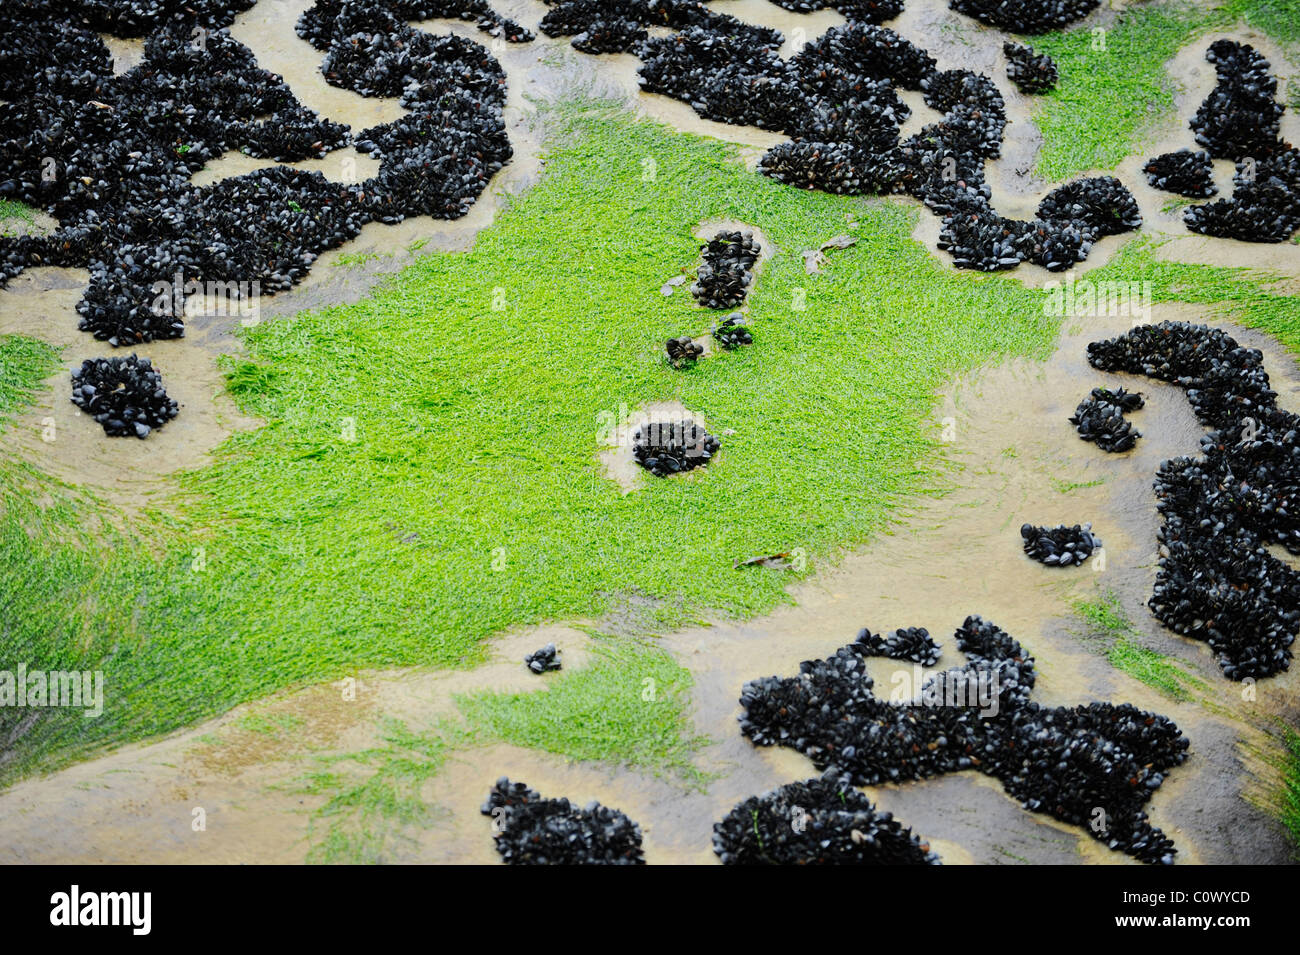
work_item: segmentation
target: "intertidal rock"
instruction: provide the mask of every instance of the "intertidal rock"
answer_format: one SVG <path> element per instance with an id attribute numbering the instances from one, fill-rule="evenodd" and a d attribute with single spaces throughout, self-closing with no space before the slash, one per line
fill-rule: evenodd
<path id="1" fill-rule="evenodd" d="M 1075 413 L 1069 420 L 1076 425 L 1079 435 L 1086 441 L 1094 442 L 1102 449 L 1109 452 L 1122 452 L 1132 449 L 1141 434 L 1124 417 L 1124 413 L 1143 407 L 1144 401 L 1140 394 L 1127 392 L 1122 388 L 1114 390 L 1103 388 L 1094 388 L 1088 397 L 1077 406 Z"/>
<path id="2" fill-rule="evenodd" d="M 1026 523 L 1021 528 L 1024 550 L 1027 556 L 1048 566 L 1060 566 L 1065 567 L 1081 564 L 1101 545 L 1101 540 L 1091 533 L 1091 524 L 1067 526 L 1062 524 L 1052 528 L 1036 526 Z"/>
<path id="3" fill-rule="evenodd" d="M 88 359 L 72 375 L 72 402 L 96 420 L 110 437 L 130 436 L 143 439 L 178 414 L 178 404 L 166 394 L 161 376 L 148 358 L 141 359 L 133 355 L 127 357 Z"/>
<path id="4" fill-rule="evenodd" d="M 1267 544 L 1276 544 L 1300 555 L 1300 417 L 1278 408 L 1259 350 L 1245 348 L 1221 330 L 1176 321 L 1139 327 L 1117 338 L 1088 345 L 1089 362 L 1098 369 L 1147 375 L 1183 387 L 1198 419 L 1212 430 L 1201 439 L 1201 457 L 1179 457 L 1163 463 L 1155 482 L 1157 505 L 1164 522 L 1159 531 L 1159 568 L 1149 606 L 1157 618 L 1174 632 L 1209 643 L 1227 677 L 1237 680 L 1269 676 L 1288 669 L 1295 634 L 1300 625 L 1300 575 L 1268 551 Z"/>
<path id="5" fill-rule="evenodd" d="M 832 769 L 818 779 L 792 783 L 740 803 L 714 826 L 713 842 L 715 854 L 727 865 L 939 865 L 939 858 L 926 844 L 886 812 L 879 812 L 867 797 L 853 786 L 849 779 Z"/>
<path id="6" fill-rule="evenodd" d="M 741 732 L 757 745 L 786 745 L 808 756 L 820 771 L 833 767 L 853 786 L 874 786 L 975 769 L 996 778 L 1024 807 L 1081 828 L 1100 841 L 1145 862 L 1172 862 L 1176 851 L 1171 840 L 1150 822 L 1143 808 L 1163 782 L 1168 771 L 1186 760 L 1188 743 L 1172 720 L 1128 705 L 1097 702 L 1075 707 L 1044 707 L 1029 699 L 1035 680 L 1034 660 L 1019 643 L 994 625 L 972 615 L 954 635 L 969 663 L 930 678 L 910 702 L 889 702 L 876 696 L 860 648 L 849 644 L 827 659 L 802 662 L 797 677 L 767 677 L 744 684 L 741 699 Z"/>
<path id="7" fill-rule="evenodd" d="M 608 808 L 595 801 L 580 809 L 564 798 L 548 799 L 521 783 L 514 783 L 502 776 L 489 793 L 480 811 L 493 819 L 496 847 L 504 862 L 511 865 L 641 865 L 645 863 L 640 827 L 620 811 Z"/>

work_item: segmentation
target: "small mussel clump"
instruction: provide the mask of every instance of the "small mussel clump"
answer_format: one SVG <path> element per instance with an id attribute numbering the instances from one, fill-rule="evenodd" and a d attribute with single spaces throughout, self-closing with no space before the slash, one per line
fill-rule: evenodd
<path id="1" fill-rule="evenodd" d="M 753 266 L 758 260 L 761 248 L 750 232 L 723 231 L 719 233 L 703 247 L 703 262 L 697 273 L 697 281 L 692 285 L 691 292 L 702 306 L 714 309 L 731 308 L 742 303 L 753 280 Z"/>
<path id="2" fill-rule="evenodd" d="M 733 350 L 739 347 L 752 344 L 753 340 L 752 334 L 746 325 L 746 318 L 741 312 L 733 312 L 717 325 L 713 330 L 713 336 L 720 346 L 728 350 Z"/>
<path id="3" fill-rule="evenodd" d="M 1002 48 L 1008 61 L 1007 70 L 1008 79 L 1023 93 L 1034 94 L 1045 92 L 1055 87 L 1059 78 L 1058 68 L 1050 56 L 1037 54 L 1028 46 L 1007 41 Z"/>
<path id="4" fill-rule="evenodd" d="M 653 421 L 638 427 L 633 436 L 633 454 L 639 465 L 657 476 L 664 477 L 706 465 L 720 447 L 718 440 L 697 423 L 689 419 L 676 422 Z"/>
<path id="5" fill-rule="evenodd" d="M 744 684 L 741 699 L 741 732 L 759 746 L 788 746 L 808 756 L 820 771 L 832 769 L 853 786 L 877 786 L 974 769 L 996 778 L 1027 810 L 1049 814 L 1146 863 L 1172 863 L 1176 850 L 1171 840 L 1150 822 L 1144 808 L 1169 771 L 1187 758 L 1188 741 L 1171 719 L 1127 705 L 1096 702 L 1074 707 L 1045 707 L 1030 699 L 1036 677 L 1034 659 L 1014 638 L 991 623 L 971 615 L 954 634 L 968 664 L 931 676 L 912 700 L 896 701 L 876 697 L 864 657 L 857 645 L 844 646 L 827 659 L 804 661 L 794 677 L 770 676 Z M 724 847 L 741 844 L 738 833 Z M 768 830 L 782 818 L 774 812 Z"/>
<path id="6" fill-rule="evenodd" d="M 727 865 L 915 865 L 940 864 L 939 857 L 920 839 L 886 812 L 878 811 L 865 794 L 853 787 L 849 779 L 831 768 L 823 777 L 788 784 L 740 803 L 714 826 L 713 843 L 715 853 Z"/>
<path id="7" fill-rule="evenodd" d="M 543 647 L 527 655 L 524 659 L 525 664 L 534 673 L 539 674 L 550 671 L 560 670 L 562 666 L 560 654 L 554 643 L 549 643 Z"/>
<path id="8" fill-rule="evenodd" d="M 1197 151 L 1183 149 L 1178 151 L 1161 154 L 1149 160 L 1144 168 L 1149 184 L 1154 188 L 1192 198 L 1207 198 L 1217 194 L 1217 188 L 1212 177 L 1213 167 L 1210 155 L 1203 150 Z"/>
<path id="9" fill-rule="evenodd" d="M 1088 397 L 1077 406 L 1075 414 L 1068 419 L 1077 429 L 1082 440 L 1094 442 L 1104 451 L 1117 453 L 1131 450 L 1141 435 L 1124 417 L 1124 413 L 1143 407 L 1144 400 L 1141 394 L 1128 392 L 1122 388 L 1112 390 L 1104 388 L 1094 388 Z"/>
<path id="10" fill-rule="evenodd" d="M 905 659 L 927 666 L 933 666 L 939 659 L 942 652 L 925 628 L 899 628 L 882 637 L 863 627 L 851 647 L 864 656 L 881 656 L 901 660 Z"/>
<path id="11" fill-rule="evenodd" d="M 623 813 L 593 801 L 583 808 L 574 807 L 567 798 L 549 799 L 521 783 L 514 783 L 502 776 L 490 791 L 480 812 L 492 818 L 497 850 L 505 863 L 513 865 L 640 865 L 645 863 L 640 827 Z"/>
<path id="12" fill-rule="evenodd" d="M 1088 345 L 1089 362 L 1098 369 L 1148 375 L 1183 388 L 1199 420 L 1212 430 L 1201 439 L 1201 455 L 1164 461 L 1155 481 L 1157 507 L 1164 521 L 1158 533 L 1159 567 L 1149 606 L 1156 617 L 1174 632 L 1209 643 L 1226 677 L 1237 680 L 1270 676 L 1289 668 L 1292 644 L 1300 622 L 1300 574 L 1267 550 L 1272 543 L 1300 555 L 1300 417 L 1278 407 L 1259 350 L 1244 348 L 1223 331 L 1202 325 L 1167 322 L 1134 329 L 1120 337 Z"/>
<path id="13" fill-rule="evenodd" d="M 177 415 L 179 405 L 166 394 L 161 377 L 148 358 L 140 359 L 134 354 L 128 357 L 89 359 L 72 372 L 72 402 L 99 422 L 107 435 L 113 437 L 130 436 L 142 439 Z"/>
<path id="14" fill-rule="evenodd" d="M 1024 551 L 1031 558 L 1049 566 L 1069 566 L 1081 564 L 1101 545 L 1100 539 L 1091 533 L 1091 524 L 1067 526 L 1062 524 L 1052 528 L 1035 526 L 1027 523 L 1021 527 Z"/>
<path id="15" fill-rule="evenodd" d="M 666 342 L 665 349 L 669 363 L 679 368 L 694 362 L 703 355 L 703 347 L 688 336 L 683 336 L 671 339 Z"/>

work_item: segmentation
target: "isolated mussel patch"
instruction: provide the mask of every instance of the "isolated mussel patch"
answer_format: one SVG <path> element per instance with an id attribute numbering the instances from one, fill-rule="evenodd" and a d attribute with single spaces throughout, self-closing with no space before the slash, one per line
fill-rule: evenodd
<path id="1" fill-rule="evenodd" d="M 744 301 L 754 277 L 753 269 L 761 253 L 761 247 L 751 232 L 722 230 L 707 242 L 702 250 L 702 263 L 698 269 L 696 281 L 691 287 L 691 293 L 702 306 L 714 309 L 733 308 Z"/>
<path id="2" fill-rule="evenodd" d="M 753 344 L 754 339 L 752 333 L 747 326 L 747 320 L 744 314 L 740 312 L 732 312 L 716 325 L 712 331 L 714 338 L 723 349 L 732 350 L 740 347 Z"/>
<path id="3" fill-rule="evenodd" d="M 89 359 L 72 372 L 72 402 L 97 421 L 108 436 L 145 438 L 178 414 L 178 403 L 168 396 L 160 374 L 149 359 L 132 356 Z"/>
<path id="4" fill-rule="evenodd" d="M 1069 420 L 1075 426 L 1082 440 L 1094 442 L 1104 451 L 1118 453 L 1132 449 L 1141 435 L 1124 416 L 1128 412 L 1143 407 L 1144 400 L 1141 394 L 1127 391 L 1123 388 L 1113 389 L 1093 388 L 1090 395 L 1081 402 Z"/>
<path id="5" fill-rule="evenodd" d="M 1081 828 L 1089 835 L 1144 862 L 1172 863 L 1176 850 L 1171 840 L 1150 822 L 1143 808 L 1171 770 L 1186 759 L 1188 743 L 1171 719 L 1127 705 L 1096 702 L 1074 707 L 1044 707 L 1029 699 L 1035 682 L 1035 661 L 1012 636 L 977 616 L 968 617 L 955 634 L 957 646 L 967 657 L 967 665 L 931 676 L 911 701 L 893 702 L 876 697 L 861 647 L 851 643 L 826 659 L 801 662 L 798 676 L 761 678 L 744 684 L 740 700 L 742 733 L 757 745 L 785 745 L 807 755 L 820 771 L 833 768 L 855 786 L 874 786 L 975 769 L 995 778 L 1026 808 Z"/>
<path id="6" fill-rule="evenodd" d="M 865 794 L 854 788 L 848 777 L 831 768 L 820 778 L 791 783 L 739 803 L 713 828 L 713 849 L 725 865 L 914 865 L 939 864 L 939 857 L 919 838 L 887 812 L 878 811 Z"/>
<path id="7" fill-rule="evenodd" d="M 639 465 L 659 477 L 665 477 L 707 465 L 720 446 L 719 441 L 694 420 L 687 419 L 678 421 L 650 421 L 638 427 L 632 437 L 633 456 Z"/>
<path id="8" fill-rule="evenodd" d="M 1091 524 L 1075 525 L 1059 525 L 1049 528 L 1025 523 L 1020 530 L 1024 552 L 1031 558 L 1045 565 L 1066 567 L 1083 564 L 1102 543 L 1091 531 Z"/>
<path id="9" fill-rule="evenodd" d="M 562 669 L 561 654 L 554 643 L 549 643 L 525 656 L 524 662 L 531 672 L 538 674 Z"/>
<path id="10" fill-rule="evenodd" d="M 496 849 L 507 865 L 644 865 L 641 828 L 625 814 L 594 801 L 581 808 L 571 804 L 567 798 L 548 799 L 522 783 L 514 782 L 503 776 L 494 784 L 481 808 L 482 814 L 492 817 Z"/>

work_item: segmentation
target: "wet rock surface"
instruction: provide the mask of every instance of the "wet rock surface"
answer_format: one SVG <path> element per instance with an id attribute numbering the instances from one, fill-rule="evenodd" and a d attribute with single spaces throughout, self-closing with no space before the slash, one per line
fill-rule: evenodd
<path id="1" fill-rule="evenodd" d="M 1284 242 L 1300 229 L 1300 150 L 1280 138 L 1280 120 L 1285 108 L 1276 100 L 1278 86 L 1269 61 L 1250 45 L 1221 39 L 1210 45 L 1205 58 L 1215 65 L 1217 83 L 1190 123 L 1197 141 L 1212 158 L 1233 160 L 1236 164 L 1232 197 L 1185 209 L 1184 220 L 1190 230 L 1210 236 L 1269 243 Z"/>
<path id="2" fill-rule="evenodd" d="M 1086 441 L 1094 442 L 1104 451 L 1117 453 L 1132 450 L 1141 434 L 1124 417 L 1124 413 L 1144 407 L 1144 398 L 1139 394 L 1120 389 L 1094 388 L 1088 397 L 1079 404 L 1069 421 L 1075 425 L 1081 438 Z"/>
<path id="3" fill-rule="evenodd" d="M 1300 555 L 1300 446 L 1296 446 L 1300 418 L 1278 407 L 1259 350 L 1243 348 L 1225 332 L 1202 325 L 1167 322 L 1135 329 L 1120 337 L 1088 345 L 1088 359 L 1098 369 L 1145 375 L 1183 387 L 1198 419 L 1213 430 L 1201 439 L 1201 457 L 1179 457 L 1163 462 L 1155 481 L 1157 505 L 1164 522 L 1159 531 L 1159 569 L 1149 605 L 1156 618 L 1179 635 L 1208 642 L 1229 679 L 1263 678 L 1288 669 L 1294 635 L 1300 624 L 1300 575 L 1266 549 L 1272 543 Z"/>
<path id="4" fill-rule="evenodd" d="M 1038 94 L 1048 91 L 1056 86 L 1059 78 L 1059 71 L 1054 61 L 1046 54 L 1037 54 L 1030 46 L 1008 42 L 1003 45 L 1003 51 L 1008 60 L 1007 71 L 1008 78 L 1023 94 Z"/>
<path id="5" fill-rule="evenodd" d="M 549 799 L 523 784 L 501 777 L 494 785 L 481 808 L 483 814 L 492 817 L 497 851 L 507 865 L 640 865 L 645 863 L 640 827 L 623 813 L 593 801 L 580 809 L 565 798 Z"/>
<path id="6" fill-rule="evenodd" d="M 135 437 L 143 439 L 178 414 L 178 404 L 167 395 L 160 374 L 149 359 L 133 356 L 89 359 L 72 372 L 72 402 L 96 420 L 110 437 Z"/>
<path id="7" fill-rule="evenodd" d="M 1021 526 L 1023 549 L 1027 556 L 1045 565 L 1066 567 L 1082 564 L 1102 543 L 1091 531 L 1091 524 L 1075 525 L 1060 525 L 1051 528 L 1036 526 L 1027 523 Z"/>
<path id="8" fill-rule="evenodd" d="M 725 865 L 916 865 L 939 864 L 939 857 L 929 849 L 929 845 L 900 824 L 890 813 L 878 811 L 865 794 L 854 788 L 849 778 L 832 769 L 820 778 L 790 784 L 740 803 L 714 826 L 713 849 Z"/>
<path id="9" fill-rule="evenodd" d="M 633 455 L 638 464 L 658 477 L 665 477 L 707 465 L 720 446 L 718 440 L 697 423 L 689 419 L 675 422 L 653 421 L 640 426 L 633 434 Z"/>
<path id="10" fill-rule="evenodd" d="M 1149 183 L 1152 187 L 1191 198 L 1208 198 L 1218 192 L 1212 176 L 1213 167 L 1210 155 L 1205 150 L 1197 151 L 1184 149 L 1159 155 L 1149 160 L 1144 169 Z"/>
<path id="11" fill-rule="evenodd" d="M 697 273 L 697 279 L 691 288 L 692 295 L 704 307 L 715 309 L 731 308 L 742 304 L 754 279 L 753 268 L 761 253 L 761 248 L 750 232 L 723 231 L 719 233 L 703 247 L 703 261 Z"/>
<path id="12" fill-rule="evenodd" d="M 1186 759 L 1188 743 L 1172 720 L 1128 705 L 1097 702 L 1075 707 L 1044 707 L 1029 699 L 1035 682 L 1034 660 L 1015 639 L 991 623 L 972 615 L 954 635 L 969 663 L 929 678 L 911 702 L 889 702 L 876 696 L 860 648 L 850 643 L 827 659 L 802 662 L 797 677 L 769 677 L 745 683 L 740 700 L 742 733 L 756 744 L 788 746 L 808 756 L 819 770 L 837 769 L 854 786 L 871 786 L 975 769 L 998 779 L 1025 808 L 1080 827 L 1105 844 L 1145 862 L 1172 862 L 1176 851 L 1172 841 L 1149 821 L 1143 808 L 1171 770 Z"/>

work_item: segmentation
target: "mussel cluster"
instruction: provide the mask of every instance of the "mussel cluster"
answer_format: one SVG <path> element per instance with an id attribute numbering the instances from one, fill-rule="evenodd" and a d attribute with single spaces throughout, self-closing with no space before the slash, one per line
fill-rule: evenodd
<path id="1" fill-rule="evenodd" d="M 548 643 L 547 645 L 525 656 L 524 661 L 530 671 L 537 674 L 561 669 L 560 651 L 558 651 L 554 643 Z"/>
<path id="2" fill-rule="evenodd" d="M 998 779 L 1025 808 L 1085 829 L 1095 838 L 1144 862 L 1172 862 L 1176 851 L 1171 840 L 1151 824 L 1143 809 L 1170 769 L 1186 760 L 1188 743 L 1176 725 L 1166 717 L 1123 704 L 1097 702 L 1075 707 L 1044 707 L 1029 699 L 1035 680 L 1034 660 L 1017 641 L 993 624 L 972 615 L 954 635 L 969 663 L 933 676 L 910 702 L 890 702 L 875 696 L 863 655 L 855 644 L 843 647 L 828 659 L 802 662 L 797 677 L 769 677 L 746 683 L 741 694 L 741 731 L 756 744 L 789 746 L 808 756 L 820 771 L 834 767 L 851 785 L 863 786 L 922 779 L 973 768 Z"/>
<path id="3" fill-rule="evenodd" d="M 1030 35 L 1044 33 L 1065 27 L 1088 15 L 1099 5 L 1100 0 L 950 0 L 951 9 L 1008 32 Z"/>
<path id="4" fill-rule="evenodd" d="M 941 864 L 938 856 L 926 844 L 886 812 L 879 812 L 865 794 L 854 788 L 849 778 L 832 769 L 819 778 L 791 783 L 761 795 L 751 797 L 734 807 L 713 829 L 713 850 L 726 865 L 914 865 Z"/>
<path id="5" fill-rule="evenodd" d="M 494 785 L 480 810 L 494 820 L 496 848 L 505 863 L 513 865 L 643 865 L 644 861 L 641 828 L 624 814 L 593 801 L 582 809 L 572 805 L 567 798 L 549 799 L 521 783 L 514 783 L 502 776 Z"/>
<path id="6" fill-rule="evenodd" d="M 1177 321 L 1138 327 L 1116 338 L 1088 345 L 1089 362 L 1098 369 L 1147 375 L 1183 387 L 1198 419 L 1212 430 L 1201 439 L 1201 457 L 1179 457 L 1163 462 L 1154 484 L 1163 524 L 1159 532 L 1159 569 L 1149 605 L 1155 616 L 1174 632 L 1209 643 L 1226 677 L 1237 680 L 1268 676 L 1288 669 L 1294 637 L 1300 622 L 1300 575 L 1268 551 L 1268 544 L 1278 544 L 1292 554 L 1300 554 L 1300 417 L 1278 408 L 1259 350 L 1244 348 L 1222 330 Z"/>
<path id="7" fill-rule="evenodd" d="M 1074 414 L 1068 420 L 1075 425 L 1082 440 L 1094 442 L 1104 451 L 1117 453 L 1132 450 L 1141 434 L 1124 417 L 1125 413 L 1143 407 L 1144 400 L 1141 394 L 1122 389 L 1093 388 L 1088 397 L 1078 405 Z"/>
<path id="8" fill-rule="evenodd" d="M 487 0 L 372 0 L 365 7 L 391 15 L 402 23 L 438 18 L 452 18 L 475 23 L 478 29 L 487 34 L 512 43 L 527 42 L 534 39 L 534 34 L 524 27 L 494 12 Z M 332 44 L 335 33 L 334 23 L 349 0 L 317 0 L 314 6 L 304 13 L 297 26 L 297 33 L 321 50 Z"/>
<path id="9" fill-rule="evenodd" d="M 130 436 L 142 439 L 177 415 L 179 405 L 167 395 L 161 376 L 148 358 L 139 358 L 134 354 L 128 357 L 86 359 L 80 368 L 72 372 L 72 402 L 95 419 L 110 437 Z"/>
<path id="10" fill-rule="evenodd" d="M 493 16 L 483 0 L 382 0 L 323 0 L 304 14 L 298 30 L 324 52 L 326 80 L 367 95 L 400 95 L 411 115 L 363 133 L 358 145 L 381 159 L 378 175 L 363 182 L 334 182 L 318 174 L 276 166 L 198 188 L 189 177 L 229 149 L 282 163 L 322 156 L 352 140 L 347 127 L 322 119 L 299 103 L 281 78 L 259 67 L 252 53 L 222 28 L 251 2 L 89 4 L 34 0 L 0 9 L 0 195 L 46 209 L 60 224 L 51 234 L 0 238 L 0 286 L 30 265 L 85 266 L 91 279 L 78 308 L 82 329 L 115 347 L 182 336 L 192 296 L 270 294 L 300 281 L 320 253 L 354 238 L 369 221 L 395 222 L 411 215 L 461 217 L 512 152 L 503 126 L 504 73 L 484 47 L 457 37 L 433 37 L 408 27 L 402 17 L 457 15 L 482 18 Z M 96 29 L 122 36 L 146 35 L 143 60 L 127 72 L 115 76 L 112 57 Z"/>
<path id="11" fill-rule="evenodd" d="M 703 355 L 703 346 L 697 343 L 689 336 L 682 336 L 667 340 L 665 350 L 669 363 L 679 368 L 692 363 Z"/>
<path id="12" fill-rule="evenodd" d="M 665 477 L 706 465 L 720 447 L 718 440 L 697 423 L 688 419 L 676 422 L 666 421 L 653 421 L 640 426 L 633 435 L 633 453 L 638 464 L 658 477 Z"/>
<path id="13" fill-rule="evenodd" d="M 753 268 L 761 253 L 761 248 L 751 232 L 725 231 L 720 232 L 703 246 L 702 262 L 691 290 L 694 297 L 704 307 L 715 309 L 731 308 L 743 303 L 753 279 Z"/>
<path id="14" fill-rule="evenodd" d="M 724 318 L 713 330 L 713 336 L 720 346 L 728 350 L 733 350 L 739 347 L 753 344 L 753 336 L 747 325 L 745 316 L 740 312 L 733 312 Z"/>
<path id="15" fill-rule="evenodd" d="M 1002 48 L 1007 60 L 1007 77 L 1024 94 L 1038 94 L 1048 91 L 1056 86 L 1059 78 L 1059 71 L 1051 57 L 1045 54 L 1039 55 L 1029 46 L 1007 41 Z"/>
<path id="16" fill-rule="evenodd" d="M 1020 528 L 1024 551 L 1028 557 L 1048 566 L 1065 567 L 1082 564 L 1102 542 L 1091 531 L 1091 524 L 1067 526 L 1062 524 L 1051 528 L 1037 526 L 1027 523 Z"/>
<path id="17" fill-rule="evenodd" d="M 1006 119 L 1005 102 L 991 78 L 965 70 L 937 71 L 934 58 L 893 31 L 868 21 L 891 8 L 866 4 L 837 4 L 853 22 L 831 29 L 787 60 L 778 55 L 783 38 L 777 31 L 741 23 L 686 3 L 627 3 L 613 5 L 630 26 L 667 25 L 679 31 L 667 36 L 630 39 L 621 47 L 641 58 L 640 80 L 643 90 L 675 97 L 709 120 L 782 131 L 791 139 L 769 150 L 758 163 L 762 173 L 795 187 L 845 194 L 905 193 L 919 199 L 944 221 L 939 247 L 950 252 L 957 267 L 989 271 L 1014 267 L 1026 260 L 1058 271 L 1086 258 L 1095 240 L 1119 228 L 1134 229 L 1142 222 L 1128 191 L 1109 176 L 1067 184 L 1045 200 L 1046 213 L 1032 221 L 1011 220 L 995 213 L 984 177 L 984 162 L 1000 156 Z M 1095 0 L 1079 3 L 1041 2 L 1014 3 L 1011 17 L 1032 25 L 1064 22 L 1095 7 Z M 593 3 L 557 3 L 541 28 L 551 35 L 574 35 L 588 29 L 599 8 Z M 927 104 L 943 116 L 904 141 L 900 129 L 911 112 L 896 92 L 899 88 L 923 92 Z M 970 4 L 971 11 L 998 11 L 1008 4 Z M 871 16 L 856 16 L 850 9 L 863 9 Z"/>
<path id="18" fill-rule="evenodd" d="M 1184 149 L 1162 154 L 1149 160 L 1143 169 L 1152 187 L 1191 198 L 1209 198 L 1219 191 L 1213 180 L 1213 167 L 1210 155 L 1204 150 L 1195 151 Z"/>
<path id="19" fill-rule="evenodd" d="M 886 636 L 874 634 L 867 628 L 863 628 L 858 634 L 853 645 L 860 654 L 866 656 L 882 656 L 894 659 L 909 660 L 924 666 L 933 666 L 941 656 L 940 648 L 925 628 L 902 628 L 892 631 Z"/>
<path id="20" fill-rule="evenodd" d="M 777 31 L 751 25 L 727 14 L 715 12 L 699 0 L 544 0 L 551 8 L 540 23 L 539 30 L 550 37 L 570 36 L 574 47 L 586 53 L 640 53 L 649 38 L 648 27 L 659 27 L 683 30 L 699 27 L 720 35 L 737 32 L 774 39 L 779 46 L 781 34 Z"/>
<path id="21" fill-rule="evenodd" d="M 1233 196 L 1186 209 L 1183 217 L 1189 229 L 1206 235 L 1258 242 L 1283 242 L 1300 228 L 1300 149 L 1281 139 L 1279 132 L 1284 107 L 1276 101 L 1277 81 L 1266 58 L 1249 45 L 1223 39 L 1212 43 L 1205 57 L 1216 66 L 1217 83 L 1190 123 L 1198 142 L 1212 158 L 1236 161 Z"/>

